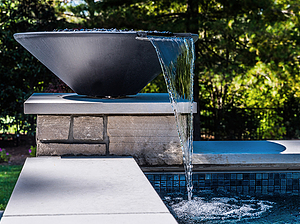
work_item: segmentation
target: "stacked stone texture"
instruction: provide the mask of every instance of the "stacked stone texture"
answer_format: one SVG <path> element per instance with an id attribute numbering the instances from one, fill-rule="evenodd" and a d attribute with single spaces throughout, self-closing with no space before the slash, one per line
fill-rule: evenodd
<path id="1" fill-rule="evenodd" d="M 174 115 L 124 115 L 62 115 L 38 115 L 37 122 L 37 156 L 50 156 L 55 155 L 59 156 L 68 155 L 77 155 L 89 156 L 93 155 L 104 156 L 114 155 L 121 156 L 133 156 L 140 165 L 178 165 L 182 164 L 182 155 Z"/>

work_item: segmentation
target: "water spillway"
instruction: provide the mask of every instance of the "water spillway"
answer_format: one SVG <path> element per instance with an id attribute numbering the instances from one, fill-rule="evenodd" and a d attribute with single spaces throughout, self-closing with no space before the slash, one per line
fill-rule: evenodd
<path id="1" fill-rule="evenodd" d="M 194 76 L 193 72 L 194 68 L 194 40 L 190 37 L 148 37 L 154 46 L 158 56 L 161 65 L 168 90 L 170 99 L 174 112 L 183 155 L 183 161 L 186 174 L 188 198 L 191 201 L 193 188 L 192 181 L 192 165 L 193 143 L 193 85 Z M 190 113 L 183 115 L 178 107 L 178 102 L 187 101 Z"/>

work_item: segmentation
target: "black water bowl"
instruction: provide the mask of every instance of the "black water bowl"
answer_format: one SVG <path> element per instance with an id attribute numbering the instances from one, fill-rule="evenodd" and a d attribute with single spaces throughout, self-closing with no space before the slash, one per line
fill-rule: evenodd
<path id="1" fill-rule="evenodd" d="M 158 75 L 161 71 L 160 65 L 154 48 L 150 41 L 143 41 L 143 38 L 138 39 L 138 32 L 132 31 L 112 32 L 114 31 L 80 31 L 58 32 L 54 31 L 52 32 L 38 32 L 18 33 L 14 35 L 15 39 L 50 70 L 58 77 L 77 93 L 81 95 L 100 96 L 117 96 L 132 95 L 137 93 Z"/>

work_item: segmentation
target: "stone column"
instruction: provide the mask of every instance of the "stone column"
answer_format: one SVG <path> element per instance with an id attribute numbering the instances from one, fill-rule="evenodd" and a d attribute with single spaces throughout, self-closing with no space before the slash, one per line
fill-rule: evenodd
<path id="1" fill-rule="evenodd" d="M 167 94 L 141 94 L 119 99 L 103 99 L 83 97 L 76 94 L 33 94 L 25 103 L 25 113 L 30 114 L 37 114 L 37 156 L 62 156 L 66 155 L 77 156 L 133 156 L 139 165 L 155 166 L 172 165 L 182 165 L 182 153 L 176 127 L 174 114 Z M 183 111 L 188 107 L 182 102 Z"/>

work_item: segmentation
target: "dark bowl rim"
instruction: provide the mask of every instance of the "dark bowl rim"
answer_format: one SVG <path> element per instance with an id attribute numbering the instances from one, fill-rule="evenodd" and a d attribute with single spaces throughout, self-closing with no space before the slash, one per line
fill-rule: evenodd
<path id="1" fill-rule="evenodd" d="M 104 35 L 108 34 L 117 35 L 125 34 L 129 35 L 133 35 L 137 37 L 145 38 L 146 40 L 147 36 L 154 36 L 159 35 L 157 36 L 182 37 L 192 37 L 195 43 L 198 39 L 200 37 L 196 34 L 190 33 L 167 33 L 165 36 L 163 32 L 152 33 L 148 33 L 148 31 L 97 31 L 92 30 L 90 31 L 47 31 L 27 32 L 16 33 L 12 36 L 17 39 L 19 37 L 24 37 L 24 36 L 28 37 L 33 36 L 31 37 L 42 36 L 50 36 L 54 35 L 55 36 L 76 35 L 97 35 L 99 34 Z"/>

